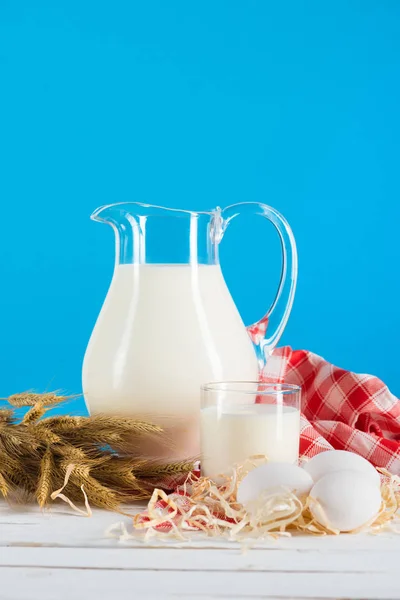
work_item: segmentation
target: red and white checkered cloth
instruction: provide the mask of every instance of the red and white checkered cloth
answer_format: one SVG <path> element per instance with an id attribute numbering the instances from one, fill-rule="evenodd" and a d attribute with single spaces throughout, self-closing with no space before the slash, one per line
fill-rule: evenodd
<path id="1" fill-rule="evenodd" d="M 356 374 L 334 366 L 312 352 L 301 350 L 293 350 L 289 347 L 275 349 L 269 358 L 262 375 L 262 381 L 276 381 L 299 385 L 302 389 L 302 412 L 300 454 L 309 457 L 331 448 L 352 451 L 362 456 L 376 466 L 385 468 L 394 474 L 400 475 L 400 401 L 393 395 L 382 381 L 372 375 Z"/>

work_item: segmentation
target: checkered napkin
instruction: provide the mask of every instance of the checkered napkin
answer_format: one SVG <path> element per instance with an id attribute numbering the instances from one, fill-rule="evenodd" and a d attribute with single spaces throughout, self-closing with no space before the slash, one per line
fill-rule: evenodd
<path id="1" fill-rule="evenodd" d="M 320 452 L 331 448 L 351 451 L 361 455 L 376 466 L 385 468 L 394 474 L 400 475 L 400 402 L 378 378 L 371 375 L 357 374 L 338 368 L 312 352 L 301 350 L 293 350 L 289 347 L 277 348 L 269 358 L 261 379 L 266 382 L 275 381 L 299 385 L 302 389 L 302 412 L 300 454 L 310 458 Z"/>

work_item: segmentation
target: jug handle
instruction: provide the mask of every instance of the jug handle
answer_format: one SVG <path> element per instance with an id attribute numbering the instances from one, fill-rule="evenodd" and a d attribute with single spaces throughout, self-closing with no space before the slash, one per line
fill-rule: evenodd
<path id="1" fill-rule="evenodd" d="M 296 244 L 293 233 L 286 219 L 275 209 L 265 204 L 252 202 L 245 202 L 232 205 L 224 209 L 221 214 L 222 220 L 222 232 L 223 234 L 231 220 L 240 214 L 257 214 L 269 220 L 275 227 L 280 237 L 282 253 L 282 267 L 279 286 L 275 298 L 267 312 L 259 321 L 247 327 L 250 336 L 256 348 L 261 369 L 265 364 L 267 358 L 279 341 L 286 325 L 292 308 L 297 281 L 298 263 Z"/>

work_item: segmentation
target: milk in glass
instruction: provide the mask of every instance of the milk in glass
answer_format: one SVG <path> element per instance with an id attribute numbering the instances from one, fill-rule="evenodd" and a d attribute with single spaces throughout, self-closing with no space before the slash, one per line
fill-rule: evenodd
<path id="1" fill-rule="evenodd" d="M 300 417 L 300 412 L 297 408 L 280 404 L 255 404 L 254 396 L 254 404 L 236 405 L 209 406 L 201 410 L 201 467 L 203 475 L 212 477 L 229 472 L 235 464 L 242 462 L 255 455 L 264 455 L 272 462 L 282 462 L 297 463 L 299 455 Z"/>

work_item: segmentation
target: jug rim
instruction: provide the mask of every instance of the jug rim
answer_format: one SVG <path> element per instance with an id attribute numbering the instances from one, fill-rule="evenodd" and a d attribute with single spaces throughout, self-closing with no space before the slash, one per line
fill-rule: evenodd
<path id="1" fill-rule="evenodd" d="M 178 208 L 174 208 L 133 201 L 127 201 L 125 202 L 120 202 L 103 205 L 94 210 L 91 215 L 91 219 L 97 220 L 103 212 L 114 209 L 118 210 L 118 207 L 127 207 L 134 206 L 140 209 L 146 209 L 145 211 L 140 210 L 140 216 L 153 216 L 151 211 L 158 212 L 156 211 L 171 213 L 175 213 L 192 216 L 201 215 L 205 215 L 212 216 L 221 212 L 221 207 L 216 207 L 215 209 L 207 211 L 195 211 Z"/>

